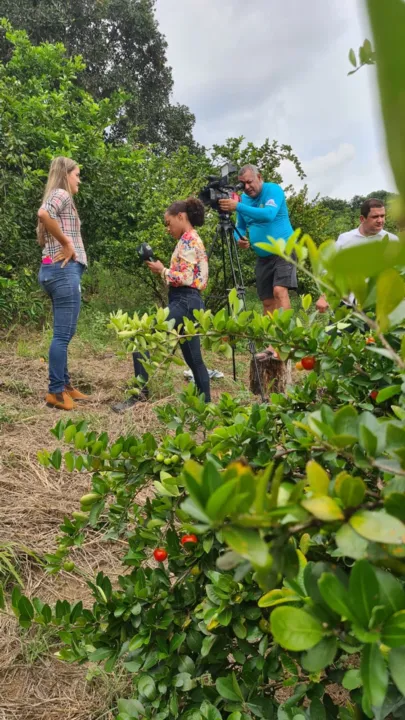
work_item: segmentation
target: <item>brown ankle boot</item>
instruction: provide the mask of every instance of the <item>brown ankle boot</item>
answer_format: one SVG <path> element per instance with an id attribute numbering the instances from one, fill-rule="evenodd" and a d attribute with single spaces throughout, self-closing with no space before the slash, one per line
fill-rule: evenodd
<path id="1" fill-rule="evenodd" d="M 71 385 L 67 385 L 69 386 L 65 386 L 65 393 L 67 393 L 73 400 L 82 401 L 86 401 L 90 400 L 90 396 L 85 394 L 80 391 L 76 389 Z"/>
<path id="2" fill-rule="evenodd" d="M 61 393 L 47 393 L 45 397 L 45 401 L 48 407 L 53 407 L 68 411 L 73 410 L 76 406 L 73 400 L 67 392 L 63 392 Z"/>

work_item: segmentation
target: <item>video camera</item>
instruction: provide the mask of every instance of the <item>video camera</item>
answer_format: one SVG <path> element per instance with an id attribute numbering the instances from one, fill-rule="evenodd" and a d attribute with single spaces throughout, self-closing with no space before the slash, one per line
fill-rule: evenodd
<path id="1" fill-rule="evenodd" d="M 230 199 L 240 190 L 244 187 L 243 183 L 232 184 L 229 176 L 237 172 L 238 168 L 231 163 L 227 163 L 221 167 L 221 176 L 208 176 L 209 183 L 200 191 L 199 198 L 205 206 L 208 206 L 220 213 L 223 213 L 220 208 L 219 203 L 219 199 Z"/>
<path id="2" fill-rule="evenodd" d="M 152 248 L 148 243 L 144 242 L 137 249 L 136 247 L 136 251 L 139 257 L 142 262 L 151 261 L 155 260 L 155 258 L 154 253 Z"/>

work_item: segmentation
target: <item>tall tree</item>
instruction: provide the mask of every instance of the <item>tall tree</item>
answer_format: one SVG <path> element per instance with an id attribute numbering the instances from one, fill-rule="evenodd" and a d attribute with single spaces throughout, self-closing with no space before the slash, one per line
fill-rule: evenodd
<path id="1" fill-rule="evenodd" d="M 110 97 L 121 88 L 127 95 L 121 112 L 112 130 L 113 137 L 124 138 L 135 130 L 139 142 L 155 143 L 165 149 L 174 149 L 180 145 L 194 146 L 192 134 L 195 118 L 186 106 L 170 103 L 173 84 L 172 72 L 166 57 L 167 42 L 159 29 L 155 14 L 155 0 L 0 0 L 0 16 L 6 16 L 15 28 L 26 30 L 33 44 L 62 42 L 69 56 L 82 55 L 87 67 L 80 80 L 84 88 L 98 100 Z M 3 40 L 0 46 L 0 60 L 7 61 L 11 53 L 11 47 Z"/>

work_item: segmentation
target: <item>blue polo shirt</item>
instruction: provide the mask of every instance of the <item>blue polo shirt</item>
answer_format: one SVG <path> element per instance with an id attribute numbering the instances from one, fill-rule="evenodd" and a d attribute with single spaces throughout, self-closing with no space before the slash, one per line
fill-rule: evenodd
<path id="1" fill-rule="evenodd" d="M 256 254 L 260 257 L 268 257 L 271 253 L 256 247 L 257 243 L 268 242 L 268 237 L 287 240 L 293 234 L 293 229 L 291 225 L 284 192 L 278 184 L 272 183 L 264 183 L 259 196 L 252 198 L 243 193 L 240 201 L 237 205 L 237 222 L 236 226 L 242 235 L 246 235 L 248 230 L 250 243 Z M 239 240 L 239 235 L 235 232 L 235 240 Z"/>

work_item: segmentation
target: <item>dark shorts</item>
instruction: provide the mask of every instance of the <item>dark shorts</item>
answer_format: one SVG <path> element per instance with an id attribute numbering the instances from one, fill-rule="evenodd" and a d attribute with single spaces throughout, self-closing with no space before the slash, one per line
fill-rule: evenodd
<path id="1" fill-rule="evenodd" d="M 293 290 L 297 290 L 297 278 L 296 267 L 282 258 L 276 255 L 270 255 L 266 257 L 257 257 L 255 270 L 256 276 L 256 284 L 258 295 L 260 300 L 270 299 L 274 298 L 273 289 L 276 285 Z"/>

